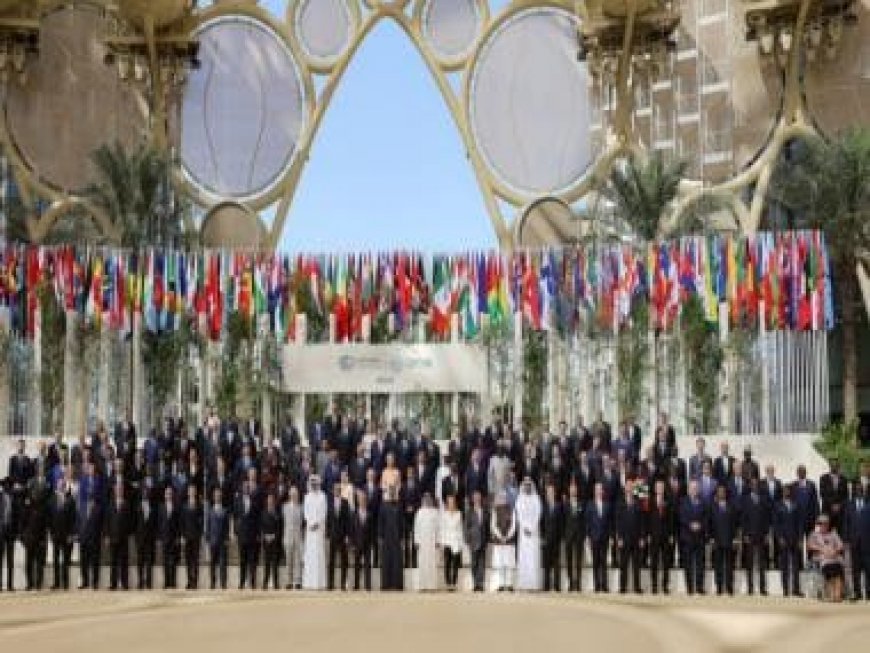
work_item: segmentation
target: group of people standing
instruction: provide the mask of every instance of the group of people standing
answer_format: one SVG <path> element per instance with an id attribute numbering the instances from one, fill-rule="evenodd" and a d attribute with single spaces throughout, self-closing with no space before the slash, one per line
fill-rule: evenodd
<path id="1" fill-rule="evenodd" d="M 304 439 L 290 422 L 275 437 L 264 438 L 256 421 L 223 420 L 213 413 L 195 432 L 173 419 L 139 439 L 129 420 L 68 445 L 59 440 L 41 445 L 35 456 L 27 456 L 24 440 L 11 458 L 0 496 L 0 589 L 5 561 L 5 588 L 14 590 L 15 543 L 25 545 L 26 589 L 43 589 L 49 544 L 52 552 L 53 589 L 69 589 L 74 546 L 78 544 L 79 588 L 101 588 L 101 567 L 109 566 L 109 589 L 130 589 L 132 565 L 138 589 L 154 588 L 154 566 L 161 564 L 163 588 L 178 588 L 178 567 L 184 565 L 187 590 L 207 586 L 199 577 L 201 562 L 208 562 L 208 588 L 227 588 L 230 557 L 237 556 L 239 588 L 338 589 L 353 589 L 372 589 L 373 570 L 379 570 L 381 590 L 404 590 L 407 569 L 415 568 L 414 589 L 456 591 L 464 557 L 474 592 L 489 587 L 499 590 L 558 591 L 583 591 L 583 568 L 591 562 L 593 591 L 610 592 L 610 567 L 618 568 L 618 591 L 642 592 L 641 568 L 648 568 L 650 591 L 669 593 L 673 567 L 682 567 L 688 594 L 705 593 L 705 570 L 712 563 L 716 593 L 734 593 L 735 568 L 743 567 L 748 592 L 766 594 L 768 569 L 780 569 L 784 595 L 802 595 L 799 572 L 808 560 L 830 581 L 832 599 L 843 595 L 848 551 L 853 596 L 870 598 L 870 480 L 870 463 L 851 484 L 834 463 L 816 486 L 800 465 L 792 482 L 781 481 L 769 465 L 762 471 L 748 448 L 738 461 L 723 443 L 717 456 L 708 455 L 702 438 L 689 458 L 679 457 L 674 430 L 663 415 L 646 450 L 638 427 L 628 419 L 614 433 L 601 416 L 591 425 L 560 423 L 555 431 L 535 438 L 496 419 L 484 429 L 475 421 L 455 429 L 449 441 L 435 442 L 421 425 L 375 427 L 352 416 L 328 417 L 312 426 Z"/>

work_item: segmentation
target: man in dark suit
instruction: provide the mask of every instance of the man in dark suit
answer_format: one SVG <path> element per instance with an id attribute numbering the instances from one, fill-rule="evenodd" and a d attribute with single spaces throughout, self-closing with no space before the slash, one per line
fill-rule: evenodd
<path id="1" fill-rule="evenodd" d="M 699 491 L 699 485 L 697 480 L 689 481 L 688 494 L 681 503 L 679 512 L 681 557 L 685 574 L 687 592 L 690 596 L 696 593 L 704 594 L 705 547 L 709 522 L 709 514 L 707 506 L 702 500 Z"/>
<path id="2" fill-rule="evenodd" d="M 34 465 L 30 459 L 26 454 L 26 442 L 23 438 L 18 440 L 18 448 L 15 454 L 10 457 L 8 464 L 8 477 L 11 483 L 14 492 L 20 492 L 24 490 L 28 483 L 35 473 Z"/>
<path id="3" fill-rule="evenodd" d="M 561 574 L 560 555 L 562 539 L 564 531 L 564 514 L 562 505 L 554 483 L 551 479 L 546 485 L 544 502 L 542 508 L 542 556 L 544 576 L 544 591 L 560 591 L 560 578 Z"/>
<path id="4" fill-rule="evenodd" d="M 482 455 L 480 449 L 475 448 L 472 452 L 471 461 L 465 476 L 464 488 L 466 496 L 471 496 L 475 491 L 479 491 L 486 498 L 488 490 L 488 472 L 482 459 Z"/>
<path id="5" fill-rule="evenodd" d="M 633 483 L 629 482 L 626 486 L 622 499 L 617 503 L 615 511 L 615 535 L 620 564 L 619 585 L 619 592 L 625 594 L 628 590 L 628 568 L 632 567 L 632 585 L 634 593 L 642 593 L 640 582 L 640 554 L 641 544 L 646 536 L 646 521 L 645 516 L 638 501 L 634 495 Z"/>
<path id="6" fill-rule="evenodd" d="M 242 490 L 237 499 L 234 511 L 235 527 L 239 556 L 239 589 L 244 589 L 247 582 L 250 589 L 256 589 L 256 578 L 260 541 L 260 517 L 258 504 L 251 492 L 250 481 L 245 481 L 242 486 Z"/>
<path id="7" fill-rule="evenodd" d="M 487 544 L 489 539 L 489 531 L 490 517 L 489 512 L 483 504 L 483 495 L 476 491 L 472 496 L 472 505 L 466 512 L 464 522 L 464 535 L 471 554 L 473 587 L 475 592 L 484 592 L 485 576 L 485 564 Z"/>
<path id="8" fill-rule="evenodd" d="M 612 518 L 610 505 L 605 499 L 604 486 L 599 482 L 594 485 L 593 498 L 586 509 L 586 519 L 587 531 L 592 550 L 593 580 L 594 589 L 595 593 L 608 591 L 607 565 L 607 550 L 612 531 Z"/>
<path id="9" fill-rule="evenodd" d="M 79 589 L 85 589 L 91 587 L 95 590 L 99 589 L 100 551 L 102 528 L 102 515 L 100 507 L 92 494 L 80 508 L 78 518 L 79 556 L 81 581 Z"/>
<path id="10" fill-rule="evenodd" d="M 758 571 L 760 594 L 767 595 L 765 563 L 767 546 L 767 538 L 770 531 L 770 510 L 769 505 L 760 491 L 759 482 L 757 477 L 750 480 L 750 491 L 742 500 L 742 506 L 740 512 L 741 528 L 743 540 L 743 562 L 746 572 L 748 592 L 751 596 L 754 592 L 754 572 Z"/>
<path id="11" fill-rule="evenodd" d="M 283 520 L 282 515 L 278 508 L 275 494 L 270 492 L 266 498 L 266 505 L 261 517 L 261 538 L 263 543 L 264 559 L 264 571 L 263 590 L 267 590 L 271 578 L 275 591 L 279 586 L 279 564 L 282 547 L 283 527 Z"/>
<path id="12" fill-rule="evenodd" d="M 713 544 L 714 572 L 717 595 L 721 595 L 724 591 L 733 596 L 734 565 L 734 542 L 737 535 L 738 521 L 738 513 L 734 502 L 729 500 L 725 486 L 719 485 L 717 489 L 715 498 L 710 509 L 710 534 Z"/>
<path id="13" fill-rule="evenodd" d="M 327 511 L 326 536 L 328 540 L 328 590 L 334 590 L 336 558 L 340 565 L 340 589 L 347 590 L 348 560 L 348 546 L 350 538 L 350 508 L 348 502 L 342 497 L 340 484 L 333 485 L 332 495 L 328 502 Z"/>
<path id="14" fill-rule="evenodd" d="M 735 502 L 736 506 L 740 509 L 744 497 L 749 494 L 750 484 L 744 473 L 742 461 L 735 461 L 732 475 L 727 481 L 728 494 L 729 500 Z"/>
<path id="15" fill-rule="evenodd" d="M 732 477 L 734 473 L 734 468 L 735 458 L 729 454 L 729 446 L 727 442 L 720 443 L 720 454 L 715 458 L 713 466 L 713 477 L 721 484 L 726 484 Z"/>
<path id="16" fill-rule="evenodd" d="M 366 591 L 371 591 L 372 554 L 376 541 L 376 529 L 377 525 L 376 516 L 369 506 L 368 493 L 359 491 L 357 498 L 357 507 L 353 514 L 351 528 L 351 537 L 355 560 L 354 581 L 354 589 L 358 591 L 360 587 L 361 574 L 362 575 Z"/>
<path id="17" fill-rule="evenodd" d="M 813 481 L 806 478 L 806 467 L 800 464 L 797 468 L 797 479 L 792 486 L 792 497 L 795 502 L 802 529 L 803 536 L 808 536 L 815 527 L 819 511 L 818 491 Z M 800 543 L 802 555 L 805 542 L 804 537 L 802 537 Z"/>
<path id="18" fill-rule="evenodd" d="M 836 529 L 838 533 L 842 533 L 842 521 L 843 513 L 848 497 L 848 487 L 847 482 L 840 471 L 839 461 L 833 457 L 829 462 L 830 470 L 820 477 L 819 490 L 822 512 L 829 516 L 832 529 Z"/>
<path id="19" fill-rule="evenodd" d="M 569 582 L 569 591 L 582 592 L 582 577 L 583 561 L 586 538 L 586 512 L 584 503 L 577 483 L 573 482 L 569 484 L 567 501 L 565 505 L 565 529 L 564 536 L 566 555 L 566 563 Z"/>
<path id="20" fill-rule="evenodd" d="M 163 561 L 164 577 L 163 581 L 164 589 L 173 589 L 177 587 L 176 576 L 178 560 L 178 554 L 180 531 L 180 519 L 179 512 L 175 503 L 174 489 L 169 484 L 164 491 L 164 497 L 158 511 L 157 534 L 160 542 Z"/>
<path id="21" fill-rule="evenodd" d="M 782 482 L 775 476 L 775 469 L 773 465 L 766 465 L 764 472 L 764 477 L 760 483 L 760 490 L 762 495 L 766 500 L 771 511 L 771 527 L 773 527 L 773 519 L 775 511 L 782 501 L 783 487 Z M 778 538 L 772 537 L 771 547 L 766 552 L 765 566 L 769 569 L 776 568 L 780 559 Z"/>
<path id="22" fill-rule="evenodd" d="M 132 531 L 132 518 L 127 500 L 122 493 L 117 493 L 107 507 L 105 529 L 105 535 L 109 547 L 110 559 L 110 590 L 115 591 L 119 585 L 123 590 L 128 590 L 129 537 Z"/>
<path id="23" fill-rule="evenodd" d="M 194 485 L 189 485 L 187 491 L 187 499 L 181 510 L 181 535 L 184 542 L 186 573 L 187 581 L 186 590 L 196 590 L 198 586 L 198 577 L 200 558 L 200 552 L 204 523 L 203 511 L 198 500 L 197 489 Z"/>
<path id="24" fill-rule="evenodd" d="M 675 506 L 680 497 L 668 497 L 666 482 L 660 479 L 654 484 L 648 521 L 648 534 L 647 538 L 650 560 L 650 566 L 651 588 L 654 595 L 658 593 L 660 578 L 662 590 L 665 594 L 669 594 L 670 567 L 673 561 L 673 550 L 675 541 L 676 525 L 676 513 Z"/>
<path id="25" fill-rule="evenodd" d="M 760 478 L 761 474 L 759 465 L 757 461 L 753 459 L 751 446 L 748 445 L 744 448 L 741 468 L 742 474 L 747 481 L 749 481 L 753 478 Z"/>
<path id="26" fill-rule="evenodd" d="M 135 513 L 134 536 L 136 548 L 138 589 L 153 589 L 153 568 L 156 556 L 157 529 L 158 513 L 152 493 L 146 490 L 142 492 L 138 500 Z"/>
<path id="27" fill-rule="evenodd" d="M 47 548 L 48 523 L 49 519 L 48 515 L 51 492 L 41 472 L 43 463 L 39 462 L 37 475 L 30 479 L 26 492 L 22 524 L 22 542 L 25 548 L 26 564 L 26 589 L 42 590 L 43 585 Z"/>
<path id="28" fill-rule="evenodd" d="M 853 599 L 858 600 L 864 598 L 870 601 L 870 511 L 863 487 L 858 481 L 853 484 L 853 499 L 848 502 L 844 516 L 845 541 L 849 547 L 851 556 Z"/>
<path id="29" fill-rule="evenodd" d="M 792 485 L 784 485 L 782 489 L 782 500 L 776 506 L 773 522 L 773 532 L 778 545 L 779 555 L 779 565 L 782 581 L 783 594 L 786 598 L 791 595 L 801 596 L 799 576 L 800 560 L 800 544 L 804 536 L 804 528 L 800 514 L 792 496 Z"/>
<path id="30" fill-rule="evenodd" d="M 214 486 L 212 493 L 212 502 L 208 512 L 206 528 L 206 538 L 209 549 L 210 577 L 210 588 L 215 589 L 219 578 L 221 590 L 227 588 L 227 549 L 229 538 L 230 515 L 225 505 L 222 491 L 220 486 Z"/>
<path id="31" fill-rule="evenodd" d="M 712 465 L 712 460 L 706 452 L 706 443 L 704 438 L 700 437 L 696 441 L 696 452 L 690 457 L 689 461 L 688 470 L 689 478 L 698 478 L 702 472 L 704 464 L 708 462 Z"/>

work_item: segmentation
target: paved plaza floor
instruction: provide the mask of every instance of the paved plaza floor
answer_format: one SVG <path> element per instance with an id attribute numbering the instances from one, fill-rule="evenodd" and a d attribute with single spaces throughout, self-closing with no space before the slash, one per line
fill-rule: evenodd
<path id="1" fill-rule="evenodd" d="M 799 653 L 832 650 L 842 653 L 870 651 L 870 603 L 831 605 L 799 600 L 738 598 L 588 597 L 553 597 L 545 595 L 399 594 L 321 594 L 234 591 L 223 593 L 200 592 L 0 594 L 0 641 L 3 650 L 24 653 L 78 651 L 90 653 L 196 651 L 246 653 L 253 651 L 359 652 L 398 653 L 527 651 L 531 653 L 586 650 L 647 653 L 685 651 L 694 653 L 758 651 Z"/>

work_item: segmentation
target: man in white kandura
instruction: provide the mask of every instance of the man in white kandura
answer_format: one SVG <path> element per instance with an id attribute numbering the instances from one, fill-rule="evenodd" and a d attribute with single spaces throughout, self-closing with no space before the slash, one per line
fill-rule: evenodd
<path id="1" fill-rule="evenodd" d="M 312 475 L 309 481 L 309 491 L 306 495 L 303 504 L 303 515 L 305 522 L 305 535 L 303 565 L 303 577 L 302 584 L 304 590 L 324 590 L 327 584 L 325 545 L 325 536 L 327 512 L 327 499 L 321 488 L 320 476 Z"/>
<path id="2" fill-rule="evenodd" d="M 516 505 L 516 517 L 518 536 L 518 569 L 516 586 L 518 590 L 537 591 L 541 589 L 542 576 L 541 571 L 541 556 L 540 523 L 542 508 L 540 499 L 531 479 L 527 476 L 523 481 Z"/>
<path id="3" fill-rule="evenodd" d="M 414 542 L 417 546 L 417 556 L 418 566 L 417 591 L 434 591 L 438 589 L 439 542 L 440 512 L 434 506 L 431 495 L 427 493 L 423 498 L 423 502 L 414 519 Z"/>
<path id="4" fill-rule="evenodd" d="M 513 590 L 513 571 L 516 566 L 516 549 L 515 545 L 516 527 L 516 522 L 514 510 L 509 503 L 506 492 L 502 492 L 496 496 L 494 507 L 491 517 L 490 531 L 493 543 L 492 564 L 497 586 L 499 592 Z"/>

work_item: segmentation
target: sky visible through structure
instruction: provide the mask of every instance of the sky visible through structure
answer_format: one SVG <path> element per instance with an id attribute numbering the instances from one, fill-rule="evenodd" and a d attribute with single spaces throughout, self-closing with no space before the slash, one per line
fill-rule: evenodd
<path id="1" fill-rule="evenodd" d="M 296 193 L 281 241 L 281 249 L 296 251 L 346 251 L 412 248 L 435 252 L 495 247 L 496 240 L 470 164 L 459 135 L 435 83 L 412 43 L 394 22 L 385 20 L 371 33 L 354 58 L 324 118 Z M 284 15 L 287 0 L 262 0 L 278 16 Z M 493 13 L 509 0 L 491 0 Z"/>

